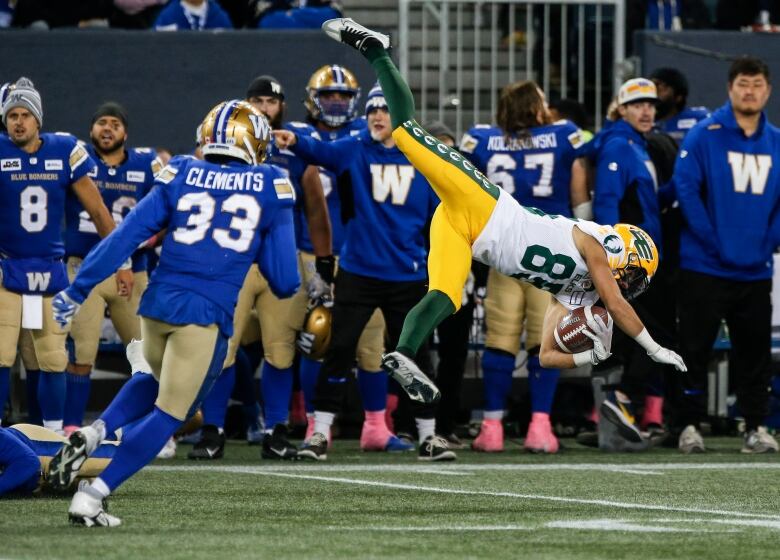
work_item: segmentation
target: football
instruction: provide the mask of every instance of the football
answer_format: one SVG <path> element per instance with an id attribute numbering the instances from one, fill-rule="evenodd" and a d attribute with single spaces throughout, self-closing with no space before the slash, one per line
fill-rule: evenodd
<path id="1" fill-rule="evenodd" d="M 555 340 L 560 350 L 567 353 L 576 353 L 591 349 L 593 348 L 593 341 L 582 332 L 587 328 L 587 321 L 585 311 L 586 307 L 580 307 L 575 309 L 561 319 L 556 328 L 554 334 Z M 594 316 L 600 315 L 606 324 L 608 320 L 608 312 L 604 307 L 594 306 L 591 309 Z"/>

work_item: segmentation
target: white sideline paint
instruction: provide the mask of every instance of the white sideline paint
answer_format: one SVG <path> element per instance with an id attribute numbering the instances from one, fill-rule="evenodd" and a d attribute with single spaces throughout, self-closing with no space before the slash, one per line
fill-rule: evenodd
<path id="1" fill-rule="evenodd" d="M 477 531 L 481 532 L 496 531 L 526 531 L 533 528 L 520 525 L 438 525 L 436 526 L 365 526 L 355 527 L 329 526 L 325 528 L 334 531 L 352 531 L 363 532 L 367 531 L 388 532 L 430 532 L 453 531 L 461 532 L 466 531 Z"/>
<path id="2" fill-rule="evenodd" d="M 279 469 L 273 469 L 266 467 L 244 466 L 151 466 L 145 468 L 156 471 L 181 472 L 220 472 L 259 475 L 334 483 L 387 488 L 457 495 L 501 497 L 509 498 L 602 506 L 618 509 L 630 509 L 685 513 L 693 513 L 740 518 L 750 518 L 774 520 L 780 522 L 780 515 L 753 513 L 715 509 L 697 508 L 651 504 L 644 504 L 595 499 L 587 499 L 508 492 L 481 491 L 376 481 L 337 477 L 320 476 L 311 474 L 299 474 L 295 472 L 283 472 Z M 288 471 L 301 470 L 293 468 L 288 468 Z M 416 470 L 409 468 L 407 472 Z M 306 472 L 305 468 L 300 472 Z"/>
<path id="3" fill-rule="evenodd" d="M 543 527 L 550 528 L 575 529 L 582 530 L 618 531 L 633 532 L 646 532 L 655 533 L 678 532 L 696 532 L 700 534 L 701 530 L 659 526 L 644 525 L 623 520 L 611 519 L 595 519 L 593 520 L 571 520 L 547 522 Z"/>
<path id="4" fill-rule="evenodd" d="M 369 465 L 341 464 L 302 464 L 251 466 L 235 466 L 240 469 L 253 468 L 258 472 L 325 473 L 329 472 L 340 473 L 382 473 L 386 472 L 444 474 L 455 472 L 469 474 L 485 471 L 541 472 L 560 471 L 581 471 L 590 472 L 597 471 L 633 474 L 660 474 L 667 471 L 713 470 L 780 470 L 780 462 L 731 463 L 726 461 L 718 463 L 566 463 L 544 464 L 503 463 L 487 464 L 439 464 L 433 467 L 429 464 L 373 464 Z M 209 469 L 213 466 L 154 466 L 146 467 L 153 470 L 190 470 Z M 220 465 L 219 469 L 229 469 L 234 467 Z"/>

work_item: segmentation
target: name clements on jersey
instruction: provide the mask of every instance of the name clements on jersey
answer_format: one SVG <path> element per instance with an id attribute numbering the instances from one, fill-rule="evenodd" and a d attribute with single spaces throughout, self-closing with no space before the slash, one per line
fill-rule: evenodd
<path id="1" fill-rule="evenodd" d="M 11 173 L 11 180 L 14 181 L 42 180 L 58 180 L 58 174 L 54 173 Z"/>
<path id="2" fill-rule="evenodd" d="M 263 189 L 263 173 L 257 172 L 246 172 L 245 173 L 206 171 L 201 168 L 191 168 L 188 173 L 184 183 L 189 185 L 212 190 L 244 191 L 253 190 L 260 193 Z"/>
<path id="3" fill-rule="evenodd" d="M 515 151 L 531 149 L 551 149 L 557 147 L 557 138 L 555 133 L 546 133 L 534 136 L 518 138 L 510 138 L 508 144 L 503 136 L 490 136 L 488 142 L 488 150 L 493 151 Z"/>

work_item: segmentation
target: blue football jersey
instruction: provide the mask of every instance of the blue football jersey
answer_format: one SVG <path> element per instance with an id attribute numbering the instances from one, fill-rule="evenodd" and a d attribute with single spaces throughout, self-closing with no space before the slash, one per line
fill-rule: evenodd
<path id="1" fill-rule="evenodd" d="M 299 136 L 292 150 L 306 160 L 326 167 L 337 174 L 348 173 L 351 180 L 355 216 L 348 222 L 339 267 L 349 272 L 386 281 L 416 281 L 426 278 L 427 251 L 424 235 L 425 228 L 439 201 L 424 176 L 414 168 L 406 157 L 397 147 L 387 148 L 372 139 L 366 130 L 355 136 L 348 136 L 334 142 L 322 142 L 310 137 Z"/>
<path id="2" fill-rule="evenodd" d="M 64 254 L 64 246 L 61 233 L 66 197 L 70 185 L 83 177 L 95 164 L 73 135 L 61 133 L 43 133 L 41 146 L 34 154 L 29 154 L 20 149 L 6 136 L 0 136 L 0 253 L 13 258 L 37 257 L 51 259 L 61 258 Z"/>
<path id="3" fill-rule="evenodd" d="M 108 237 L 100 242 L 88 255 L 68 292 L 75 301 L 83 301 L 93 286 L 111 274 L 143 240 L 167 227 L 158 266 L 152 274 L 139 308 L 140 315 L 173 324 L 217 324 L 225 337 L 233 334 L 232 318 L 239 291 L 251 263 L 256 261 L 274 293 L 281 297 L 291 296 L 299 286 L 292 211 L 296 195 L 284 171 L 271 165 L 249 166 L 237 163 L 221 165 L 182 156 L 173 159 L 158 175 L 153 189 Z"/>
<path id="4" fill-rule="evenodd" d="M 88 173 L 99 189 L 104 202 L 118 226 L 124 218 L 150 190 L 154 182 L 154 177 L 161 169 L 161 163 L 154 150 L 147 148 L 126 149 L 126 159 L 118 166 L 108 166 L 99 156 L 92 145 L 85 147 L 96 164 Z M 83 258 L 100 240 L 96 227 L 91 218 L 73 192 L 69 192 L 66 201 L 65 255 Z M 145 251 L 137 251 L 133 256 L 133 271 L 146 270 L 147 262 Z"/>
<path id="5" fill-rule="evenodd" d="M 711 113 L 706 107 L 687 107 L 671 118 L 656 122 L 657 128 L 673 137 L 680 144 L 684 138 L 693 127 L 701 121 L 709 117 Z"/>
<path id="6" fill-rule="evenodd" d="M 584 144 L 580 130 L 570 121 L 559 121 L 552 124 L 529 128 L 529 135 L 521 137 L 515 135 L 507 137 L 500 128 L 483 125 L 476 125 L 464 135 L 459 148 L 487 178 L 514 196 L 522 206 L 537 207 L 547 213 L 571 217 L 570 189 L 572 164 L 579 155 L 578 151 Z"/>
<path id="7" fill-rule="evenodd" d="M 338 177 L 334 172 L 324 167 L 320 167 L 320 177 L 328 208 L 332 231 L 332 243 L 334 255 L 340 255 L 345 241 L 346 228 L 341 218 L 341 201 L 338 190 Z M 361 117 L 354 120 L 335 130 L 328 131 L 316 130 L 312 136 L 326 142 L 331 142 L 342 138 L 356 136 L 368 127 L 366 119 Z M 311 243 L 308 228 L 301 231 L 301 240 L 299 247 L 303 250 L 312 251 Z"/>

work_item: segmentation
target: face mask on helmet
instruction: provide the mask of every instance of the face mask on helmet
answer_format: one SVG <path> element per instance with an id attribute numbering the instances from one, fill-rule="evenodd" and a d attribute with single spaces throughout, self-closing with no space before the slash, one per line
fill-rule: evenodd
<path id="1" fill-rule="evenodd" d="M 629 301 L 634 299 L 646 291 L 650 283 L 650 279 L 645 269 L 640 266 L 639 257 L 633 253 L 628 255 L 628 264 L 624 267 L 617 269 L 612 272 L 624 298 Z"/>
<path id="2" fill-rule="evenodd" d="M 325 65 L 317 70 L 311 77 L 306 88 L 307 96 L 304 103 L 311 117 L 332 127 L 338 127 L 357 119 L 360 90 L 357 80 L 349 70 L 338 65 Z"/>

